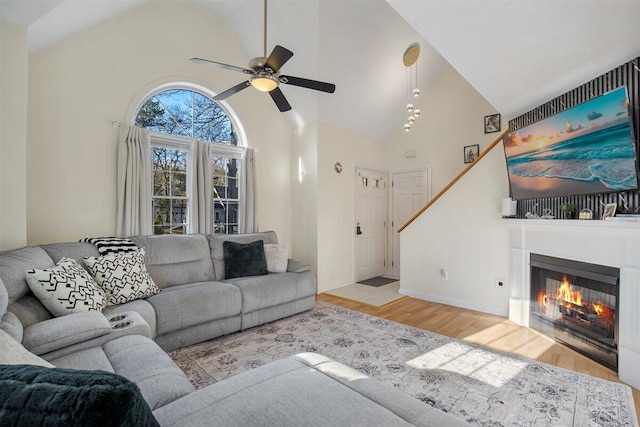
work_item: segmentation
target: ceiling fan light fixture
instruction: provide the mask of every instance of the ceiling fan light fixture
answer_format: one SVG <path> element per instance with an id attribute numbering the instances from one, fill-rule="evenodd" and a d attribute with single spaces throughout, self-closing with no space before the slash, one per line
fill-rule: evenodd
<path id="1" fill-rule="evenodd" d="M 263 92 L 269 92 L 273 90 L 278 87 L 279 83 L 278 79 L 272 75 L 266 74 L 258 74 L 250 78 L 250 84 L 256 89 Z"/>

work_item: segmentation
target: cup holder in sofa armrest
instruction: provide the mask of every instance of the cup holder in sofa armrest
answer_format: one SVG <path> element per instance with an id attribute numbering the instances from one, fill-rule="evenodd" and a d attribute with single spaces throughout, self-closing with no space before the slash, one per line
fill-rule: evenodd
<path id="1" fill-rule="evenodd" d="M 118 315 L 113 315 L 115 316 L 108 318 L 109 322 L 118 322 L 127 318 L 129 316 L 126 314 L 120 314 Z"/>
<path id="2" fill-rule="evenodd" d="M 131 321 L 126 321 L 124 322 L 114 323 L 112 326 L 113 329 L 118 329 L 125 328 L 133 324 L 133 322 Z"/>
<path id="3" fill-rule="evenodd" d="M 137 312 L 131 311 L 127 311 L 125 312 L 113 313 L 106 316 L 111 328 L 111 336 L 136 335 L 134 334 L 143 335 L 152 338 L 150 328 L 146 322 Z"/>

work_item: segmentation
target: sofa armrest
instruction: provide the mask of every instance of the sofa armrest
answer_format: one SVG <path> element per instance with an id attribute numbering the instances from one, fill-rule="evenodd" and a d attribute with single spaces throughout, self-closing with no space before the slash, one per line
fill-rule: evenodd
<path id="1" fill-rule="evenodd" d="M 107 334 L 112 331 L 111 325 L 107 319 L 102 313 L 94 311 L 89 312 L 75 313 L 55 318 L 40 322 L 25 328 L 23 338 L 23 345 L 32 352 L 38 355 L 44 354 Z"/>
<path id="2" fill-rule="evenodd" d="M 293 259 L 289 259 L 288 261 L 287 272 L 300 273 L 311 270 L 311 266 L 305 263 Z"/>

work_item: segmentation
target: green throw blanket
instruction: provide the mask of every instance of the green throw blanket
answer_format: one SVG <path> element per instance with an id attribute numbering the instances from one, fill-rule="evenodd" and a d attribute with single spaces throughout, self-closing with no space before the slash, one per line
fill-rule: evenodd
<path id="1" fill-rule="evenodd" d="M 102 371 L 88 371 L 43 367 L 31 365 L 0 365 L 0 426 L 159 426 L 136 384 L 118 375 Z"/>

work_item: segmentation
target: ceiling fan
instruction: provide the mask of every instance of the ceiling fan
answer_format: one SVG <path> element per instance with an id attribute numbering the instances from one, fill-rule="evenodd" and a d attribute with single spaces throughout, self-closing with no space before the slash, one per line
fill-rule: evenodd
<path id="1" fill-rule="evenodd" d="M 287 84 L 328 93 L 335 93 L 335 84 L 280 74 L 281 67 L 293 56 L 293 52 L 277 44 L 270 55 L 266 57 L 267 47 L 267 0 L 264 0 L 264 29 L 263 56 L 254 58 L 249 63 L 249 68 L 244 68 L 209 60 L 198 58 L 191 58 L 190 61 L 201 64 L 217 66 L 234 71 L 238 71 L 249 75 L 249 79 L 222 92 L 213 98 L 214 101 L 221 101 L 251 86 L 262 92 L 268 92 L 280 111 L 283 112 L 291 110 L 291 106 L 280 89 L 279 84 Z"/>

